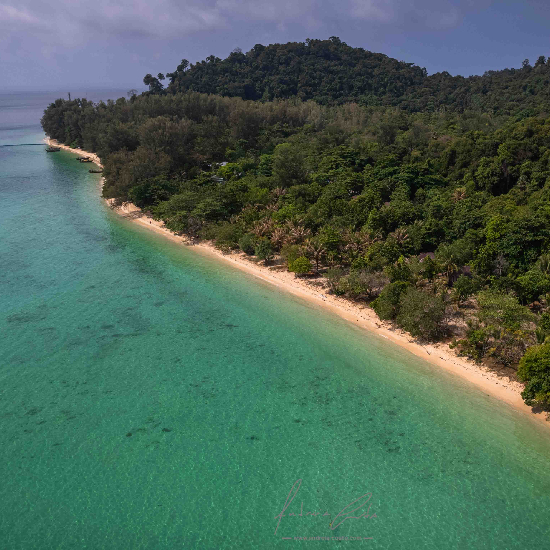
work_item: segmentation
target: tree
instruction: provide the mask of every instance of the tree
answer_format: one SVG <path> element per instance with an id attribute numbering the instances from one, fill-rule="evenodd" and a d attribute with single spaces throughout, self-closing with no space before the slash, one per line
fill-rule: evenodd
<path id="1" fill-rule="evenodd" d="M 318 237 L 317 237 L 312 239 L 307 239 L 304 244 L 304 249 L 307 256 L 315 261 L 316 270 L 317 274 L 319 271 L 319 265 L 324 256 L 326 252 L 326 248 Z"/>
<path id="2" fill-rule="evenodd" d="M 215 226 L 211 226 L 211 235 L 214 239 L 216 248 L 221 249 L 224 253 L 239 248 L 238 242 L 242 236 L 242 231 L 240 227 L 234 224 L 225 222 Z"/>
<path id="3" fill-rule="evenodd" d="M 455 294 L 459 301 L 465 301 L 479 289 L 478 285 L 472 278 L 465 275 L 461 275 L 455 282 L 453 287 Z"/>
<path id="4" fill-rule="evenodd" d="M 399 313 L 396 318 L 396 322 L 413 336 L 421 338 L 425 340 L 436 340 L 445 333 L 446 327 L 446 306 L 444 300 L 439 296 L 430 293 L 426 293 L 411 287 L 404 292 L 400 298 Z"/>
<path id="5" fill-rule="evenodd" d="M 304 156 L 298 145 L 293 145 L 289 143 L 283 143 L 276 147 L 273 155 L 272 164 L 272 170 L 273 176 L 280 187 L 285 188 L 300 184 L 305 182 L 307 177 L 307 173 L 304 162 Z"/>
<path id="6" fill-rule="evenodd" d="M 486 290 L 481 292 L 477 295 L 477 299 L 479 306 L 478 316 L 481 323 L 487 327 L 491 327 L 494 332 L 495 338 L 499 335 L 502 329 L 513 331 L 520 330 L 534 320 L 534 316 L 528 309 L 520 304 L 514 295 L 492 290 Z"/>
<path id="7" fill-rule="evenodd" d="M 248 255 L 253 255 L 255 251 L 257 239 L 256 236 L 251 233 L 247 233 L 239 239 L 239 245 L 240 249 Z"/>
<path id="8" fill-rule="evenodd" d="M 422 266 L 421 275 L 425 278 L 431 283 L 432 283 L 436 276 L 439 272 L 439 266 L 430 256 L 426 256 L 422 261 Z"/>
<path id="9" fill-rule="evenodd" d="M 177 70 L 179 72 L 183 72 L 187 70 L 189 66 L 189 61 L 186 59 L 182 59 L 181 63 L 178 65 Z"/>
<path id="10" fill-rule="evenodd" d="M 530 406 L 538 405 L 544 407 L 550 406 L 550 344 L 544 344 L 530 347 L 520 361 L 518 369 L 518 378 L 522 381 L 526 383 L 522 396 L 526 404 Z"/>
<path id="11" fill-rule="evenodd" d="M 271 260 L 273 256 L 273 252 L 271 244 L 268 238 L 263 237 L 258 240 L 255 249 L 255 254 L 260 260 L 264 260 L 266 264 Z"/>
<path id="12" fill-rule="evenodd" d="M 457 275 L 459 268 L 457 264 L 457 260 L 454 248 L 453 246 L 443 245 L 438 248 L 436 255 L 437 260 L 441 268 L 447 277 L 447 282 L 448 288 L 452 286 Z"/>
<path id="13" fill-rule="evenodd" d="M 520 305 L 516 297 L 508 293 L 491 290 L 485 290 L 476 295 L 479 308 L 474 318 L 468 320 L 468 329 L 465 338 L 456 343 L 463 352 L 479 360 L 487 356 L 491 356 L 498 362 L 506 366 L 510 366 L 517 363 L 531 344 L 535 343 L 535 334 L 532 326 L 535 316 L 525 307 Z"/>
<path id="14" fill-rule="evenodd" d="M 394 282 L 386 286 L 382 291 L 379 296 L 371 305 L 381 320 L 393 320 L 400 314 L 400 300 L 401 296 L 410 286 L 410 284 L 405 282 Z"/>
<path id="15" fill-rule="evenodd" d="M 289 267 L 289 271 L 293 272 L 297 275 L 303 275 L 311 272 L 312 267 L 309 259 L 303 256 L 299 256 L 296 260 L 295 259 Z"/>
<path id="16" fill-rule="evenodd" d="M 400 281 L 403 282 L 412 282 L 413 276 L 412 272 L 404 257 L 400 256 L 397 262 L 386 267 L 384 270 L 389 279 L 392 283 Z"/>
<path id="17" fill-rule="evenodd" d="M 371 273 L 364 269 L 359 270 L 353 270 L 346 276 L 341 278 L 338 284 L 338 294 L 344 294 L 354 300 L 364 295 L 367 299 L 372 299 L 380 295 L 381 291 L 389 282 L 388 278 L 381 272 L 375 273 Z"/>
<path id="18" fill-rule="evenodd" d="M 294 244 L 287 243 L 282 246 L 280 253 L 281 258 L 286 262 L 288 269 L 293 261 L 302 255 L 301 246 Z"/>
<path id="19" fill-rule="evenodd" d="M 328 282 L 330 291 L 335 294 L 340 295 L 344 293 L 341 291 L 339 286 L 340 282 L 344 276 L 344 271 L 338 267 L 334 267 L 327 270 L 325 276 Z"/>
<path id="20" fill-rule="evenodd" d="M 162 201 L 168 200 L 177 190 L 177 183 L 162 176 L 147 179 L 143 181 L 129 190 L 128 195 L 129 200 L 139 207 L 142 208 L 156 205 Z"/>
<path id="21" fill-rule="evenodd" d="M 157 77 L 153 77 L 149 72 L 143 79 L 143 83 L 149 87 L 149 92 L 155 94 L 161 93 L 164 88 L 160 80 L 164 80 L 164 75 L 161 73 L 158 74 Z"/>
<path id="22" fill-rule="evenodd" d="M 538 299 L 538 297 L 545 294 L 550 291 L 550 278 L 539 269 L 535 268 L 528 271 L 517 278 L 518 290 L 519 295 L 523 302 L 524 303 L 528 303 Z"/>

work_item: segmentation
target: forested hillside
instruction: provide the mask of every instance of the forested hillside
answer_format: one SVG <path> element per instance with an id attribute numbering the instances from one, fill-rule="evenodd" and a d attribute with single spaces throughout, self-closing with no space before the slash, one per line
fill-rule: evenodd
<path id="1" fill-rule="evenodd" d="M 221 249 L 238 249 L 267 262 L 277 256 L 299 276 L 323 274 L 334 293 L 371 304 L 381 319 L 392 321 L 422 340 L 450 339 L 460 353 L 515 372 L 523 355 L 518 374 L 527 384 L 524 396 L 528 404 L 550 404 L 550 344 L 543 344 L 550 333 L 550 184 L 550 120 L 542 113 L 529 117 L 521 105 L 510 115 L 445 109 L 417 111 L 387 106 L 367 106 L 352 102 L 330 106 L 302 100 L 250 101 L 195 92 L 167 93 L 160 91 L 97 105 L 83 100 L 58 100 L 46 109 L 42 122 L 45 132 L 59 141 L 100 154 L 105 167 L 104 197 L 134 202 L 166 222 L 167 227 L 195 238 L 212 239 Z M 546 65 L 524 70 L 524 82 L 531 81 L 531 70 L 546 74 Z"/>
<path id="2" fill-rule="evenodd" d="M 259 44 L 245 54 L 240 51 L 233 51 L 225 61 L 211 55 L 204 61 L 191 66 L 184 59 L 174 73 L 167 73 L 170 81 L 167 92 L 195 91 L 254 100 L 268 100 L 296 97 L 303 100 L 311 99 L 324 104 L 347 101 L 360 98 L 367 103 L 377 104 L 380 99 L 401 97 L 413 86 L 422 84 L 427 72 L 411 63 L 400 62 L 385 55 L 369 52 L 359 48 L 351 48 L 335 37 L 330 40 L 309 40 L 304 43 L 292 43 L 264 46 Z"/>
<path id="3" fill-rule="evenodd" d="M 522 111 L 532 115 L 550 108 L 550 65 L 544 56 L 540 56 L 532 67 L 528 60 L 523 61 L 522 68 L 488 72 L 482 76 L 454 77 L 445 72 L 427 76 L 426 70 L 411 63 L 400 62 L 385 55 L 351 47 L 335 37 L 328 40 L 314 40 L 265 46 L 259 44 L 246 53 L 236 50 L 223 60 L 214 56 L 192 65 L 186 59 L 172 72 L 167 73 L 168 83 L 165 90 L 163 85 L 164 75 L 146 75 L 144 82 L 150 87 L 150 93 L 175 93 L 193 91 L 252 100 L 270 101 L 274 99 L 295 98 L 331 105 L 354 101 L 362 105 L 392 105 L 411 112 L 432 112 L 444 108 L 459 112 L 470 110 L 496 114 L 515 114 Z"/>

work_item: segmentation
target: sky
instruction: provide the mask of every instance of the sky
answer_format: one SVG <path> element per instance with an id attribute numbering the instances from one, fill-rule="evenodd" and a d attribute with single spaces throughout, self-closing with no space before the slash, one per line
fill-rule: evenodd
<path id="1" fill-rule="evenodd" d="M 67 90 L 86 86 L 101 88 L 143 89 L 142 78 L 147 73 L 172 72 L 183 58 L 195 63 L 212 54 L 224 59 L 235 47 L 247 51 L 255 45 L 338 37 L 349 45 L 380 53 L 425 67 L 429 74 L 441 71 L 467 76 L 510 67 L 519 67 L 527 57 L 533 64 L 540 55 L 550 56 L 550 0 L 248 0 L 57 0 L 51 3 L 40 0 L 0 0 L 0 91 L 33 90 Z"/>

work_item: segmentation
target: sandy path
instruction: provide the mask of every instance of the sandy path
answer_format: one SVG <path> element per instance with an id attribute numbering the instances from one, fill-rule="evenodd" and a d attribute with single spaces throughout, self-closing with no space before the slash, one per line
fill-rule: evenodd
<path id="1" fill-rule="evenodd" d="M 523 401 L 520 394 L 523 388 L 522 384 L 500 377 L 486 368 L 464 358 L 458 356 L 445 344 L 434 344 L 422 345 L 414 341 L 410 335 L 380 320 L 372 309 L 329 294 L 324 289 L 313 285 L 306 279 L 300 279 L 285 270 L 267 267 L 252 261 L 243 253 L 224 254 L 209 243 L 190 244 L 187 238 L 176 235 L 166 228 L 163 223 L 152 219 L 131 203 L 126 203 L 122 206 L 114 208 L 117 213 L 131 221 L 191 248 L 196 251 L 228 262 L 238 268 L 291 293 L 325 308 L 356 325 L 391 341 L 425 360 L 457 375 L 476 385 L 487 394 L 495 397 L 511 405 L 516 411 L 540 422 L 550 428 L 550 422 L 546 421 L 546 413 L 535 413 Z M 99 158 L 95 155 L 58 144 L 62 148 L 77 154 L 93 157 L 97 165 L 101 166 Z"/>

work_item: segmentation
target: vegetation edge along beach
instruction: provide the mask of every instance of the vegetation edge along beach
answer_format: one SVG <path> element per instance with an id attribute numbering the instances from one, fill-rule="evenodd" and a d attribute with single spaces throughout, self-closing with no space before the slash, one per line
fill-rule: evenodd
<path id="1" fill-rule="evenodd" d="M 116 206 L 134 204 L 168 229 L 193 241 L 211 242 L 225 254 L 240 250 L 254 263 L 270 264 L 271 272 L 287 270 L 316 290 L 325 288 L 334 300 L 372 308 L 380 320 L 405 331 L 420 343 L 438 343 L 502 376 L 524 384 L 521 396 L 528 407 L 550 411 L 550 101 L 550 63 L 544 55 L 522 66 L 465 78 L 443 72 L 428 76 L 425 69 L 331 39 L 256 46 L 246 53 L 235 49 L 225 60 L 213 56 L 192 65 L 185 58 L 172 73 L 144 76 L 149 91 L 95 104 L 84 99 L 57 100 L 45 110 L 41 125 L 48 136 L 72 147 L 98 154 L 104 166 L 102 195 Z"/>
<path id="2" fill-rule="evenodd" d="M 270 269 L 268 266 L 249 260 L 245 253 L 222 251 L 211 242 L 205 241 L 196 242 L 183 235 L 179 235 L 168 229 L 162 221 L 156 220 L 130 201 L 117 205 L 113 199 L 104 199 L 110 208 L 120 216 L 149 230 L 190 248 L 194 251 L 227 262 L 234 267 L 243 271 L 279 288 L 326 309 L 357 326 L 386 339 L 434 365 L 454 374 L 466 380 L 488 394 L 506 403 L 519 412 L 539 422 L 550 428 L 546 415 L 543 411 L 535 411 L 524 403 L 521 397 L 522 385 L 516 381 L 505 379 L 489 369 L 457 355 L 446 344 L 418 343 L 406 332 L 380 320 L 371 308 L 363 306 L 313 287 L 304 279 L 295 277 L 291 272 Z M 101 160 L 96 154 L 68 146 L 46 136 L 45 141 L 49 146 L 55 146 L 74 154 L 91 157 L 97 166 L 102 167 Z M 101 180 L 102 186 L 105 180 L 102 176 Z"/>

